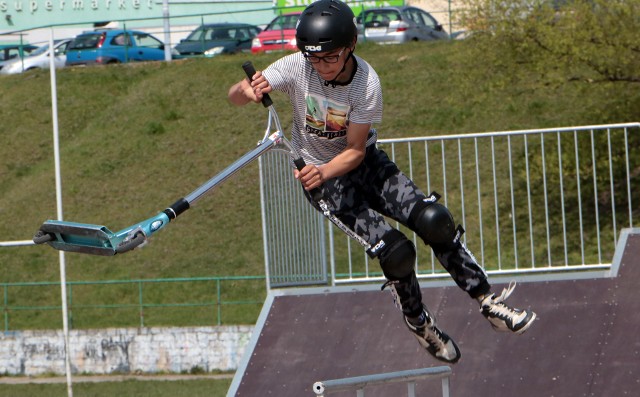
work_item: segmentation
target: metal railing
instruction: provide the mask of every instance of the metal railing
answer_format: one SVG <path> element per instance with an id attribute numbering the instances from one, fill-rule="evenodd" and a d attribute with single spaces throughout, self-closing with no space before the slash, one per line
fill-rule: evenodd
<path id="1" fill-rule="evenodd" d="M 67 287 L 70 329 L 75 323 L 77 328 L 111 327 L 115 326 L 140 327 L 163 325 L 212 325 L 253 323 L 264 301 L 264 276 L 236 276 L 234 277 L 215 277 L 121 280 L 87 281 L 68 281 Z M 57 305 L 37 304 L 37 302 L 60 302 L 59 298 L 52 299 L 51 295 L 60 295 L 60 282 L 21 282 L 19 283 L 0 283 L 3 296 L 2 307 L 5 332 L 18 329 L 37 328 L 43 323 L 42 317 L 51 316 L 51 322 L 46 322 L 49 328 L 57 328 L 52 322 L 58 322 L 61 307 Z M 235 305 L 243 308 L 236 313 L 231 309 Z M 104 324 L 101 320 L 108 313 L 112 314 Z M 179 284 L 168 290 L 166 284 Z M 22 317 L 21 313 L 29 312 L 25 321 Z M 246 290 L 255 290 L 256 294 L 248 294 Z M 182 313 L 176 315 L 171 313 L 174 309 Z M 250 295 L 255 297 L 251 300 L 243 298 Z M 100 297 L 108 295 L 108 301 Z"/>
<path id="2" fill-rule="evenodd" d="M 356 391 L 356 397 L 364 397 L 364 389 L 367 387 L 386 385 L 394 383 L 403 382 L 407 384 L 407 397 L 416 397 L 416 381 L 428 379 L 442 379 L 442 397 L 449 397 L 451 368 L 447 366 L 434 367 L 372 375 L 347 378 L 316 382 L 313 386 L 314 393 L 318 396 L 323 397 L 335 392 L 344 391 Z"/>
<path id="3" fill-rule="evenodd" d="M 426 193 L 436 189 L 465 231 L 465 242 L 489 274 L 560 272 L 583 270 L 609 270 L 620 229 L 634 227 L 633 219 L 640 201 L 640 156 L 631 150 L 640 144 L 640 123 L 608 125 L 380 140 L 379 145 Z M 266 245 L 271 251 L 266 251 L 268 285 L 277 287 L 310 284 L 342 284 L 383 281 L 377 262 L 372 263 L 361 247 L 338 232 L 302 198 L 301 189 L 293 177 L 287 161 L 271 161 L 278 153 L 270 153 L 261 162 L 262 202 L 269 204 L 263 226 Z M 231 305 L 260 305 L 262 300 L 250 302 L 223 297 L 221 283 L 242 279 L 261 280 L 255 290 L 263 293 L 264 277 L 210 277 L 212 278 L 67 282 L 71 320 L 82 327 L 87 313 L 105 310 L 130 311 L 121 317 L 134 318 L 127 325 L 147 326 L 149 311 L 201 307 L 209 313 L 200 316 L 215 324 L 222 324 L 222 308 Z M 14 302 L 37 302 L 32 295 L 41 294 L 48 303 L 61 284 L 50 283 L 2 283 L 4 330 L 25 328 L 17 318 L 22 311 L 52 312 L 52 321 L 58 321 L 59 306 L 18 305 Z M 216 283 L 193 300 L 167 301 L 164 294 L 150 291 L 150 285 L 178 282 Z M 429 248 L 419 242 L 415 234 L 398 224 L 412 238 L 418 248 L 417 271 L 419 279 L 450 278 L 437 264 Z M 130 297 L 127 303 L 101 303 L 92 298 L 98 286 L 121 286 Z M 31 242 L 7 242 L 8 246 L 26 244 Z M 83 291 L 82 286 L 90 286 L 94 291 Z M 214 296 L 204 302 L 202 296 Z M 301 222 L 309 227 L 300 229 Z"/>
<path id="4" fill-rule="evenodd" d="M 489 274 L 498 274 L 563 272 L 581 270 L 605 270 L 609 268 L 619 232 L 622 228 L 633 227 L 633 217 L 639 201 L 640 157 L 630 149 L 640 144 L 640 123 L 602 125 L 435 136 L 398 139 L 380 139 L 378 144 L 425 193 L 436 191 L 442 195 L 441 202 L 451 210 L 456 221 L 465 229 L 464 242 Z M 332 285 L 383 281 L 378 264 L 371 261 L 358 244 L 345 237 L 328 223 L 326 228 Z M 395 224 L 412 238 L 418 249 L 416 267 L 419 278 L 449 278 L 448 274 L 437 263 L 430 249 L 419 241 L 416 235 L 401 225 Z M 278 178 L 292 178 L 289 169 L 278 171 Z M 310 240 L 319 241 L 324 236 L 314 236 Z M 278 199 L 267 194 L 266 201 Z M 279 263 L 269 263 L 270 267 L 278 267 Z M 296 228 L 286 224 L 284 228 Z"/>

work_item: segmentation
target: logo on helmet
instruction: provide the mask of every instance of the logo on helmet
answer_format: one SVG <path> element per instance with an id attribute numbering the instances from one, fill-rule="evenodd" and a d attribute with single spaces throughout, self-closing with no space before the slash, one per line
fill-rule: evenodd
<path id="1" fill-rule="evenodd" d="M 308 45 L 310 46 L 305 46 L 305 50 L 307 51 L 314 52 L 321 52 L 322 50 L 322 46 L 316 46 Z"/>

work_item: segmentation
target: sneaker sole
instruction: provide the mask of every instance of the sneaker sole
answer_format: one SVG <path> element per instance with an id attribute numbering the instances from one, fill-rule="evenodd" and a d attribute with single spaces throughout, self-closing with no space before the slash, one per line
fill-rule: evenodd
<path id="1" fill-rule="evenodd" d="M 519 330 L 515 331 L 515 334 L 520 335 L 527 331 L 531 326 L 536 319 L 536 317 L 537 317 L 535 312 L 532 312 L 532 316 L 530 320 L 521 328 Z"/>

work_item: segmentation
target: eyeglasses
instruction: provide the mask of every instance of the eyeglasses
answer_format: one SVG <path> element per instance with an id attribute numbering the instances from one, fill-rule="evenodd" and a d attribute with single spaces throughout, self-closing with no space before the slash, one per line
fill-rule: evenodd
<path id="1" fill-rule="evenodd" d="M 344 47 L 337 55 L 321 56 L 317 56 L 306 53 L 303 54 L 304 58 L 308 60 L 311 63 L 318 63 L 321 61 L 332 64 L 333 63 L 337 63 L 340 57 L 343 53 L 345 51 L 346 47 Z"/>

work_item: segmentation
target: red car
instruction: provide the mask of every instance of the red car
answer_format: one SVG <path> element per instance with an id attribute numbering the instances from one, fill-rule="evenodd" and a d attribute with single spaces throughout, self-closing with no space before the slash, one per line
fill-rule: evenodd
<path id="1" fill-rule="evenodd" d="M 296 25 L 301 12 L 282 14 L 277 17 L 268 24 L 266 28 L 253 39 L 251 51 L 255 53 L 277 51 L 287 50 L 294 51 L 298 50 L 295 37 L 296 29 Z"/>

